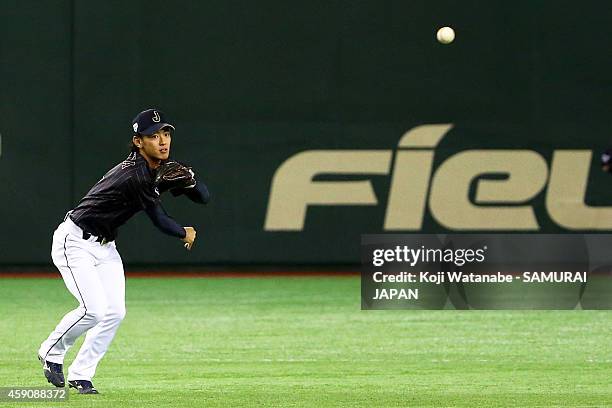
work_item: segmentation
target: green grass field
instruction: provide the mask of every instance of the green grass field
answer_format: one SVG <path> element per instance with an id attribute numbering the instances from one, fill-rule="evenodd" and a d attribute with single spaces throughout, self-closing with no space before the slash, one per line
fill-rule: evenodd
<path id="1" fill-rule="evenodd" d="M 491 312 L 459 311 L 360 311 L 358 277 L 303 278 L 129 279 L 127 289 L 127 316 L 93 380 L 101 395 L 84 396 L 71 393 L 70 402 L 53 406 L 137 407 L 142 406 L 195 406 L 218 407 L 258 406 L 319 406 L 370 407 L 395 406 L 437 407 L 547 407 L 552 406 L 585 407 L 612 406 L 612 312 L 579 311 Z M 38 347 L 63 314 L 77 304 L 58 279 L 0 279 L 0 387 L 48 386 L 35 355 Z M 67 364 L 73 359 L 80 342 L 67 355 Z M 42 407 L 41 403 L 3 405 Z"/>

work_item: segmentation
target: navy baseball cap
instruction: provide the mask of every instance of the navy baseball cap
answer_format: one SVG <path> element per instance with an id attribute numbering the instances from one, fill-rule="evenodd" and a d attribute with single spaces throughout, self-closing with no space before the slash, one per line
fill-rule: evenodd
<path id="1" fill-rule="evenodd" d="M 150 135 L 165 127 L 170 127 L 173 131 L 176 128 L 171 124 L 169 122 L 165 115 L 162 111 L 155 109 L 148 109 L 141 112 L 133 119 L 132 124 L 134 133 L 146 135 Z"/>

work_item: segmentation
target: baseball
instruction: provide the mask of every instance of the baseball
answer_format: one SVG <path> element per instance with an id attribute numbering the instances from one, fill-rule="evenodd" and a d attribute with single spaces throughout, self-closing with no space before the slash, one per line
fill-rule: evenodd
<path id="1" fill-rule="evenodd" d="M 443 44 L 448 44 L 454 41 L 455 37 L 455 33 L 453 29 L 450 27 L 441 27 L 437 32 L 436 36 L 438 41 Z"/>

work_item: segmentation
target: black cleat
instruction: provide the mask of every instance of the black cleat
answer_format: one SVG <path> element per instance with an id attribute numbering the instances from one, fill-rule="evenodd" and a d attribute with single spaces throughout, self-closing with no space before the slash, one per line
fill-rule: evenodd
<path id="1" fill-rule="evenodd" d="M 68 381 L 69 387 L 70 388 L 74 388 L 81 394 L 99 394 L 99 393 L 94 387 L 91 381 L 83 380 L 74 380 L 72 381 Z"/>
<path id="2" fill-rule="evenodd" d="M 39 355 L 38 358 L 42 365 L 44 374 L 49 383 L 50 383 L 57 387 L 65 387 L 65 380 L 62 369 L 62 364 L 54 363 L 46 360 Z"/>

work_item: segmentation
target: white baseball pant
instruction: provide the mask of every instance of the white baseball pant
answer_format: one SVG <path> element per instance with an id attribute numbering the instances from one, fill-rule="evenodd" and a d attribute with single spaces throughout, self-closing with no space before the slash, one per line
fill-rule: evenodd
<path id="1" fill-rule="evenodd" d="M 69 367 L 67 380 L 92 380 L 98 364 L 106 352 L 125 314 L 125 280 L 122 262 L 114 241 L 101 245 L 94 236 L 83 240 L 83 232 L 68 216 L 65 221 L 57 228 L 53 235 L 52 256 L 53 262 L 59 270 L 67 288 L 78 301 L 79 306 L 65 315 L 55 329 L 42 344 L 38 355 L 51 362 L 62 364 L 66 353 L 80 335 L 87 331 L 85 339 L 74 361 Z"/>

